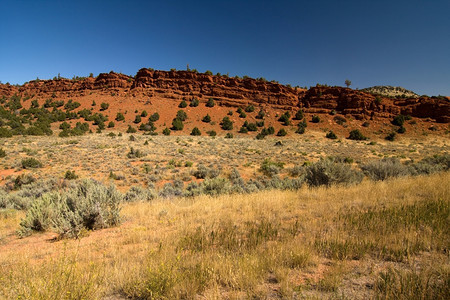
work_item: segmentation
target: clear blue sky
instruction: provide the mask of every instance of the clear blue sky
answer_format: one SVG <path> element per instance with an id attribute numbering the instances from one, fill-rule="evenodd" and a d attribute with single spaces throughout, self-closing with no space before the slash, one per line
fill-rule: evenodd
<path id="1" fill-rule="evenodd" d="M 86 1 L 46 1 L 0 0 L 0 81 L 20 84 L 38 77 L 42 79 L 54 78 L 59 72 L 64 78 L 113 71 L 133 75 L 142 67 L 167 70 L 172 68 L 185 69 L 187 64 L 201 72 L 208 70 L 231 75 L 262 77 L 282 83 L 309 87 L 318 83 L 343 86 L 345 79 L 351 80 L 353 89 L 377 85 L 401 86 L 421 94 L 436 95 L 450 95 L 450 0 L 402 0 L 270 1 L 186 1 L 134 1 L 130 0 Z"/>

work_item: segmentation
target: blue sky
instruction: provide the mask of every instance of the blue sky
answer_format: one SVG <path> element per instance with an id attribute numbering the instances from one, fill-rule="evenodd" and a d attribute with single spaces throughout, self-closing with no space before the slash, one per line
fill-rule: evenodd
<path id="1" fill-rule="evenodd" d="M 282 83 L 309 87 L 317 83 L 343 86 L 345 79 L 351 80 L 353 89 L 377 85 L 401 86 L 421 94 L 434 95 L 450 95 L 450 0 L 405 0 L 275 1 L 131 1 L 46 1 L 0 0 L 0 82 L 21 83 L 38 78 L 45 79 L 52 78 L 60 73 L 62 77 L 87 76 L 91 71 L 95 75 L 112 70 L 133 75 L 142 67 L 167 70 L 172 68 L 185 69 L 187 64 L 201 72 L 208 70 L 231 75 L 262 77 Z"/>

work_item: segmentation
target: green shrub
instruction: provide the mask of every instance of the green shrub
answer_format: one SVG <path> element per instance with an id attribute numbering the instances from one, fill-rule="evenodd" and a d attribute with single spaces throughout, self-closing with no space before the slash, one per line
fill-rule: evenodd
<path id="1" fill-rule="evenodd" d="M 3 158 L 7 156 L 6 152 L 2 149 L 4 148 L 0 148 L 0 158 Z"/>
<path id="2" fill-rule="evenodd" d="M 320 117 L 316 115 L 313 115 L 312 118 L 312 122 L 315 123 L 319 123 L 320 121 Z"/>
<path id="3" fill-rule="evenodd" d="M 117 121 L 121 121 L 125 120 L 125 119 L 124 115 L 120 112 L 119 111 L 116 115 L 116 116 L 115 120 Z"/>
<path id="4" fill-rule="evenodd" d="M 264 174 L 271 177 L 276 174 L 277 174 L 281 171 L 280 170 L 284 168 L 284 163 L 282 162 L 276 162 L 272 161 L 269 159 L 265 159 L 261 164 L 260 168 L 259 170 Z"/>
<path id="5" fill-rule="evenodd" d="M 287 131 L 283 128 L 281 129 L 277 132 L 277 136 L 286 136 L 287 135 Z"/>
<path id="6" fill-rule="evenodd" d="M 177 118 L 175 118 L 174 120 L 173 118 L 172 125 L 172 130 L 176 130 L 179 131 L 183 130 L 184 126 L 183 121 L 181 119 Z"/>
<path id="7" fill-rule="evenodd" d="M 390 141 L 394 141 L 396 137 L 396 132 L 392 132 L 388 134 L 385 138 L 386 140 Z"/>
<path id="8" fill-rule="evenodd" d="M 153 114 L 149 117 L 149 121 L 154 122 L 158 121 L 160 117 L 158 113 L 157 112 Z"/>
<path id="9" fill-rule="evenodd" d="M 170 129 L 166 127 L 163 131 L 162 133 L 166 136 L 169 136 L 171 132 L 171 130 Z"/>
<path id="10" fill-rule="evenodd" d="M 152 121 L 148 121 L 147 124 L 141 123 L 139 127 L 139 130 L 148 132 L 151 131 L 149 132 L 154 132 L 156 129 L 156 127 L 155 127 L 153 122 Z"/>
<path id="11" fill-rule="evenodd" d="M 299 123 L 297 128 L 296 133 L 300 134 L 304 134 L 306 130 L 307 124 L 304 120 L 303 122 L 301 122 Z"/>
<path id="12" fill-rule="evenodd" d="M 140 115 L 136 115 L 135 118 L 135 120 L 133 122 L 136 124 L 140 123 L 142 120 L 141 116 Z"/>
<path id="13" fill-rule="evenodd" d="M 70 124 L 66 123 L 68 122 L 64 122 L 60 124 L 59 129 L 64 130 L 70 129 L 71 128 Z"/>
<path id="14" fill-rule="evenodd" d="M 207 134 L 212 137 L 216 136 L 217 135 L 216 131 L 212 130 L 211 131 L 207 131 Z"/>
<path id="15" fill-rule="evenodd" d="M 394 118 L 391 122 L 393 125 L 399 126 L 403 126 L 405 121 L 405 116 L 401 115 L 399 115 L 395 117 Z"/>
<path id="16" fill-rule="evenodd" d="M 291 116 L 289 112 L 285 112 L 283 115 L 282 114 L 278 120 L 279 121 L 285 126 L 291 125 L 290 124 L 290 118 Z"/>
<path id="17" fill-rule="evenodd" d="M 255 138 L 258 140 L 261 140 L 265 138 L 267 136 L 261 132 L 257 134 Z"/>
<path id="18" fill-rule="evenodd" d="M 189 105 L 191 107 L 197 107 L 199 104 L 199 100 L 197 98 L 193 98 Z"/>
<path id="19" fill-rule="evenodd" d="M 249 131 L 253 131 L 253 132 L 258 130 L 257 125 L 254 123 L 247 123 L 246 127 L 248 130 Z"/>
<path id="20" fill-rule="evenodd" d="M 68 111 L 74 110 L 75 109 L 81 106 L 82 105 L 78 102 L 73 102 L 73 101 L 71 98 L 64 106 L 64 108 Z"/>
<path id="21" fill-rule="evenodd" d="M 265 116 L 265 112 L 261 109 L 258 113 L 256 117 L 256 119 L 263 119 Z"/>
<path id="22" fill-rule="evenodd" d="M 186 112 L 182 111 L 184 110 L 179 110 L 176 115 L 176 118 L 182 120 L 180 121 L 185 121 L 187 119 L 187 115 Z"/>
<path id="23" fill-rule="evenodd" d="M 206 104 L 206 107 L 210 107 L 210 108 L 215 106 L 215 103 L 213 98 L 209 98 L 209 99 Z"/>
<path id="24" fill-rule="evenodd" d="M 190 135 L 195 136 L 199 136 L 201 135 L 201 131 L 197 128 L 199 127 L 194 127 L 191 132 Z"/>
<path id="25" fill-rule="evenodd" d="M 211 122 L 211 118 L 209 114 L 208 114 L 202 118 L 202 122 L 209 123 Z"/>
<path id="26" fill-rule="evenodd" d="M 337 139 L 337 138 L 336 134 L 332 131 L 330 131 L 326 134 L 326 138 L 331 139 Z"/>
<path id="27" fill-rule="evenodd" d="M 127 155 L 128 158 L 139 158 L 145 156 L 145 155 L 142 151 L 138 149 L 133 149 L 135 148 L 131 147 L 129 153 Z"/>
<path id="28" fill-rule="evenodd" d="M 226 137 L 224 138 L 231 139 L 234 137 L 232 133 L 228 133 L 224 136 Z"/>
<path id="29" fill-rule="evenodd" d="M 115 125 L 113 121 L 111 121 L 109 122 L 107 127 L 109 128 L 113 128 Z"/>
<path id="30" fill-rule="evenodd" d="M 27 169 L 36 168 L 40 168 L 42 167 L 42 163 L 38 160 L 32 157 L 28 158 L 26 158 L 21 161 L 22 168 Z"/>
<path id="31" fill-rule="evenodd" d="M 187 104 L 185 100 L 182 100 L 179 105 L 178 107 L 181 108 L 186 108 L 187 106 Z"/>
<path id="32" fill-rule="evenodd" d="M 402 134 L 406 132 L 406 128 L 404 126 L 400 126 L 397 131 L 397 133 Z"/>
<path id="33" fill-rule="evenodd" d="M 353 140 L 367 140 L 368 138 L 363 135 L 358 129 L 357 129 L 350 131 L 348 139 Z"/>
<path id="34" fill-rule="evenodd" d="M 147 111 L 145 110 L 144 109 L 141 113 L 141 117 L 147 117 L 148 115 Z"/>
<path id="35" fill-rule="evenodd" d="M 247 127 L 243 126 L 242 126 L 239 131 L 239 133 L 248 133 L 248 131 Z"/>
<path id="36" fill-rule="evenodd" d="M 221 128 L 224 130 L 232 130 L 233 128 L 233 123 L 229 118 L 227 115 L 226 117 L 224 117 L 221 123 Z"/>
<path id="37" fill-rule="evenodd" d="M 303 111 L 301 109 L 297 111 L 294 117 L 295 120 L 302 120 L 304 117 Z"/>
<path id="38" fill-rule="evenodd" d="M 65 174 L 64 178 L 68 180 L 73 180 L 78 178 L 78 177 L 75 173 L 75 171 L 73 171 L 67 170 Z"/>
<path id="39" fill-rule="evenodd" d="M 245 112 L 254 112 L 255 109 L 253 105 L 250 105 L 245 108 Z"/>
<path id="40" fill-rule="evenodd" d="M 129 133 L 135 133 L 138 131 L 130 125 L 129 124 L 126 132 Z"/>
<path id="41" fill-rule="evenodd" d="M 107 110 L 109 108 L 109 104 L 107 103 L 103 103 L 105 102 L 101 103 L 101 109 L 99 110 L 103 111 Z"/>
<path id="42" fill-rule="evenodd" d="M 0 138 L 7 137 L 12 137 L 13 135 L 11 131 L 6 128 L 2 127 L 0 127 Z"/>
<path id="43" fill-rule="evenodd" d="M 325 159 L 305 167 L 306 174 L 305 179 L 309 186 L 319 186 L 324 185 L 328 187 L 332 185 L 339 184 L 352 184 L 361 182 L 363 177 L 361 173 L 355 170 L 353 170 L 349 164 L 336 162 L 330 159 Z"/>

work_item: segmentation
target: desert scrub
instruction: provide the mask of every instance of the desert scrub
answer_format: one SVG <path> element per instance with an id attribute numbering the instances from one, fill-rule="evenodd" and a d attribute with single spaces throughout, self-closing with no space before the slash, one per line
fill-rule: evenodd
<path id="1" fill-rule="evenodd" d="M 259 170 L 265 175 L 270 177 L 276 174 L 280 173 L 281 169 L 285 168 L 284 167 L 284 163 L 282 162 L 276 162 L 272 161 L 269 159 L 265 159 L 261 164 L 260 168 Z"/>
<path id="2" fill-rule="evenodd" d="M 150 187 L 146 189 L 140 186 L 133 186 L 125 193 L 124 197 L 124 201 L 128 202 L 141 201 L 149 201 L 155 199 L 157 196 L 155 189 Z"/>
<path id="3" fill-rule="evenodd" d="M 71 185 L 67 191 L 49 193 L 44 195 L 35 201 L 25 217 L 20 224 L 19 234 L 23 236 L 30 234 L 33 231 L 44 231 L 51 227 L 62 237 L 77 238 L 83 230 L 93 230 L 115 226 L 120 223 L 120 203 L 122 200 L 122 194 L 116 189 L 114 185 L 105 186 L 98 182 L 90 179 L 87 179 Z"/>
<path id="4" fill-rule="evenodd" d="M 131 159 L 132 158 L 139 158 L 145 156 L 145 155 L 142 151 L 138 149 L 133 149 L 135 148 L 131 147 L 129 153 L 128 151 L 127 157 Z"/>
<path id="5" fill-rule="evenodd" d="M 20 223 L 19 236 L 25 236 L 30 234 L 34 231 L 45 231 L 51 228 L 57 232 L 61 237 L 77 238 L 84 230 L 94 230 L 118 225 L 120 222 L 120 203 L 122 200 L 122 194 L 116 190 L 115 185 L 105 186 L 100 183 L 89 179 L 87 179 L 71 185 L 68 190 L 64 191 L 47 193 L 43 195 L 32 204 L 25 217 Z"/>
<path id="6" fill-rule="evenodd" d="M 319 186 L 324 185 L 329 187 L 329 186 L 337 184 L 353 184 L 360 183 L 363 177 L 362 173 L 352 169 L 350 165 L 345 163 L 336 162 L 331 159 L 325 159 L 310 165 L 305 168 L 306 175 L 305 178 L 309 186 Z"/>
<path id="7" fill-rule="evenodd" d="M 366 176 L 376 181 L 381 180 L 385 180 L 389 178 L 394 177 L 405 176 L 410 174 L 409 169 L 405 165 L 401 164 L 399 160 L 394 158 L 385 158 L 380 160 L 370 162 L 361 166 L 361 168 Z"/>
<path id="8" fill-rule="evenodd" d="M 42 167 L 42 163 L 38 160 L 32 157 L 28 158 L 22 159 L 21 164 L 23 169 L 41 168 Z"/>

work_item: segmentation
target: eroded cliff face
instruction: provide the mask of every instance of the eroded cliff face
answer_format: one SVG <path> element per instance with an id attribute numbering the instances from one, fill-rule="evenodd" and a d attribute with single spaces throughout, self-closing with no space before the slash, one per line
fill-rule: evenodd
<path id="1" fill-rule="evenodd" d="M 435 119 L 437 122 L 450 123 L 450 99 L 443 97 L 428 97 L 397 99 L 379 96 L 349 88 L 321 86 L 312 87 L 308 90 L 293 88 L 281 84 L 248 78 L 243 79 L 231 77 L 210 75 L 186 71 L 161 71 L 149 69 L 140 69 L 134 77 L 114 72 L 102 73 L 97 78 L 86 78 L 79 80 L 60 79 L 54 80 L 35 80 L 20 86 L 0 84 L 0 96 L 9 97 L 14 94 L 47 96 L 58 92 L 58 97 L 75 93 L 85 93 L 91 90 L 110 90 L 134 97 L 141 94 L 153 97 L 176 99 L 196 97 L 205 101 L 211 97 L 217 100 L 218 105 L 236 107 L 250 104 L 267 108 L 295 109 L 302 108 L 305 112 L 314 113 L 328 113 L 333 110 L 338 113 L 351 115 L 358 119 L 368 119 L 376 117 L 389 118 L 399 114 L 410 115 L 414 117 Z"/>

